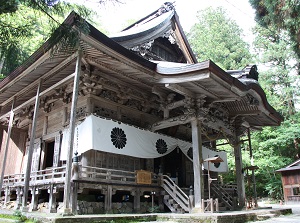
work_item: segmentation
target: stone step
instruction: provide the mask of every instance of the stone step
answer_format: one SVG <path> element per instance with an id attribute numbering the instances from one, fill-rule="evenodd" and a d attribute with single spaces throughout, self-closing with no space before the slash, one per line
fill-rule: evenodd
<path id="1" fill-rule="evenodd" d="M 265 214 L 257 215 L 257 219 L 260 220 L 265 220 L 275 217 L 275 214 L 270 214 L 272 213 L 268 214 Z"/>

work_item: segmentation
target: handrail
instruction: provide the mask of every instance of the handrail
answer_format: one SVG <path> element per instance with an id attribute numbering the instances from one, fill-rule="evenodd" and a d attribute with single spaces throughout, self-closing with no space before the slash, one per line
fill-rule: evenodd
<path id="1" fill-rule="evenodd" d="M 36 171 L 32 171 L 30 177 L 30 185 L 37 185 L 41 183 L 50 182 L 55 182 L 57 183 L 64 182 L 65 172 L 66 172 L 65 168 L 67 167 L 64 166 L 60 167 L 53 167 L 42 170 Z M 3 179 L 3 188 L 9 186 L 21 186 L 24 184 L 25 180 L 25 174 L 21 173 L 19 174 L 13 174 L 5 175 Z"/>
<path id="2" fill-rule="evenodd" d="M 170 177 L 166 175 L 162 175 L 161 185 L 165 190 L 186 212 L 190 212 L 191 211 L 190 200 L 189 198 L 179 186 L 174 183 Z"/>
<path id="3" fill-rule="evenodd" d="M 112 169 L 94 167 L 90 166 L 84 166 L 79 163 L 78 164 L 78 179 L 93 181 L 104 181 L 113 183 L 132 184 L 136 184 L 136 172 Z M 35 171 L 31 172 L 30 179 L 30 185 L 38 185 L 44 183 L 61 183 L 65 181 L 66 165 L 61 167 L 53 167 L 42 170 Z M 22 173 L 16 174 L 5 175 L 3 181 L 3 188 L 10 186 L 23 186 L 25 181 L 25 175 Z M 159 180 L 156 174 L 152 173 L 152 184 L 158 184 Z"/>
<path id="4" fill-rule="evenodd" d="M 79 179 L 83 179 L 96 180 L 102 180 L 114 182 L 119 182 L 124 183 L 128 182 L 128 183 L 132 184 L 136 182 L 136 172 L 120 170 L 113 169 L 103 168 L 89 166 L 85 166 L 81 165 L 79 169 Z M 157 174 L 152 173 L 152 184 L 158 184 L 158 181 Z"/>
<path id="5" fill-rule="evenodd" d="M 233 209 L 233 199 L 231 195 L 225 190 L 221 187 L 220 187 L 217 185 L 213 183 L 211 185 L 212 190 L 217 194 L 222 201 L 224 201 L 227 206 L 231 209 Z"/>
<path id="6" fill-rule="evenodd" d="M 79 179 L 84 179 L 88 178 L 90 180 L 99 180 L 118 181 L 122 181 L 135 182 L 136 177 L 134 172 L 119 170 L 103 168 L 94 167 L 90 166 L 85 166 L 81 165 L 79 169 Z"/>
<path id="7" fill-rule="evenodd" d="M 288 195 L 287 197 L 287 201 L 292 202 L 299 202 L 300 200 L 300 195 Z"/>

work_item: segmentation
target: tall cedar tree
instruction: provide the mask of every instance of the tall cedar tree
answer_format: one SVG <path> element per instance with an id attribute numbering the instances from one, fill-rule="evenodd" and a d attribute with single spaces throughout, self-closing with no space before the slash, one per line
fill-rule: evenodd
<path id="1" fill-rule="evenodd" d="M 249 46 L 243 39 L 242 33 L 243 33 L 242 29 L 231 19 L 227 17 L 226 11 L 223 8 L 219 7 L 215 9 L 209 8 L 198 12 L 197 16 L 198 20 L 193 26 L 188 34 L 188 38 L 192 48 L 196 55 L 199 61 L 211 60 L 217 64 L 217 65 L 226 70 L 233 69 L 241 69 L 251 62 L 251 55 L 249 52 Z"/>

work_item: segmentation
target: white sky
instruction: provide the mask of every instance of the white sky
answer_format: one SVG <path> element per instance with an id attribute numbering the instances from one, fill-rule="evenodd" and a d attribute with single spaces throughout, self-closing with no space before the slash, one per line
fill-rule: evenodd
<path id="1" fill-rule="evenodd" d="M 247 0 L 175 0 L 169 2 L 174 2 L 175 8 L 179 17 L 179 19 L 184 31 L 188 32 L 193 24 L 196 22 L 196 15 L 197 11 L 204 9 L 210 6 L 214 8 L 221 6 L 227 10 L 229 17 L 236 21 L 239 26 L 244 30 L 245 40 L 250 42 L 251 36 L 250 38 L 251 33 L 250 29 L 254 26 L 254 11 Z M 117 4 L 108 3 L 104 5 L 93 6 L 94 11 L 95 9 L 101 17 L 101 23 L 110 34 L 116 33 L 117 32 L 129 25 L 128 20 L 136 21 L 148 15 L 161 6 L 161 5 L 168 0 L 118 0 L 123 3 Z M 75 0 L 88 5 L 93 5 L 92 3 L 98 0 Z"/>

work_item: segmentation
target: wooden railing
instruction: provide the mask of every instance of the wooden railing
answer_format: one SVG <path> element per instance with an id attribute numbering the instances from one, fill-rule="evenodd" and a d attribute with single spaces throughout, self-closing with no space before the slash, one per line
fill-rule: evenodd
<path id="1" fill-rule="evenodd" d="M 88 166 L 83 166 L 79 164 L 78 167 L 78 176 L 76 180 L 82 180 L 94 182 L 116 183 L 121 184 L 136 184 L 136 173 L 134 172 L 118 170 L 112 169 L 100 168 Z M 65 180 L 66 167 L 64 165 L 63 167 L 49 168 L 42 170 L 31 172 L 30 181 L 30 186 L 44 184 L 59 183 L 63 183 Z M 3 182 L 3 188 L 7 187 L 18 186 L 24 186 L 25 178 L 25 174 L 13 174 L 11 175 L 5 175 Z M 152 173 L 152 181 L 151 185 L 159 185 L 159 180 L 157 174 Z"/>
<path id="2" fill-rule="evenodd" d="M 291 195 L 287 196 L 288 201 L 287 199 L 287 201 L 291 203 L 295 202 L 299 203 L 297 202 L 300 202 L 300 195 Z"/>
<path id="3" fill-rule="evenodd" d="M 182 209 L 184 209 L 185 212 L 191 212 L 192 206 L 191 208 L 191 203 L 189 197 L 182 191 L 180 187 L 179 187 L 173 182 L 171 178 L 166 175 L 162 175 L 161 185 L 165 190 L 174 200 L 177 204 L 179 204 Z"/>
<path id="4" fill-rule="evenodd" d="M 215 194 L 217 194 L 219 199 L 224 202 L 226 206 L 232 210 L 234 209 L 233 197 L 225 190 L 223 188 L 216 184 L 212 183 L 211 186 L 212 192 L 213 190 Z"/>
<path id="5" fill-rule="evenodd" d="M 79 171 L 79 179 L 82 180 L 94 181 L 101 182 L 112 183 L 131 184 L 135 184 L 136 182 L 136 174 L 135 172 L 119 170 L 103 168 L 100 168 L 88 166 L 80 166 Z M 158 184 L 158 178 L 156 174 L 152 174 L 152 184 Z"/>
<path id="6" fill-rule="evenodd" d="M 66 169 L 65 167 L 56 167 L 54 168 L 48 168 L 44 170 L 42 170 L 31 172 L 29 183 L 31 187 L 31 185 L 37 185 L 51 183 L 60 183 L 64 182 Z M 24 186 L 25 178 L 25 174 L 13 174 L 9 175 L 5 175 L 3 179 L 3 187 L 10 186 Z"/>

